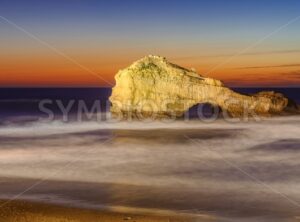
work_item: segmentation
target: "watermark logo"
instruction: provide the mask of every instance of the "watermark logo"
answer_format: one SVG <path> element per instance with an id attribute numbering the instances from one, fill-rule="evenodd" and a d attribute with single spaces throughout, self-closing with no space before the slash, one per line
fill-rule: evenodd
<path id="1" fill-rule="evenodd" d="M 263 107 L 259 102 L 250 104 L 248 101 L 243 101 L 232 99 L 224 100 L 222 106 L 209 102 L 196 104 L 190 103 L 184 100 L 180 101 L 181 100 L 176 101 L 168 99 L 159 102 L 152 100 L 142 100 L 135 104 L 130 101 L 115 101 L 112 105 L 109 100 L 102 101 L 100 100 L 91 101 L 77 100 L 54 100 L 46 99 L 40 101 L 38 105 L 39 111 L 42 115 L 42 120 L 47 121 L 60 120 L 64 122 L 75 121 L 97 121 L 101 122 L 105 121 L 109 122 L 128 121 L 141 121 L 145 122 L 160 121 L 167 123 L 180 119 L 187 122 L 191 120 L 199 120 L 205 123 L 211 123 L 217 120 L 222 119 L 230 123 L 252 121 L 261 121 L 261 113 L 257 112 Z"/>

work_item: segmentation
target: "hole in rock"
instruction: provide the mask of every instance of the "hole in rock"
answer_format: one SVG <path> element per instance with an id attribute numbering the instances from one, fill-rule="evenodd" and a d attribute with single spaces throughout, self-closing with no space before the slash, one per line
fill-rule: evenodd
<path id="1" fill-rule="evenodd" d="M 184 118 L 197 119 L 204 119 L 217 118 L 221 115 L 222 111 L 221 107 L 213 105 L 209 103 L 200 103 L 188 108 L 190 109 L 186 111 L 184 115 Z"/>

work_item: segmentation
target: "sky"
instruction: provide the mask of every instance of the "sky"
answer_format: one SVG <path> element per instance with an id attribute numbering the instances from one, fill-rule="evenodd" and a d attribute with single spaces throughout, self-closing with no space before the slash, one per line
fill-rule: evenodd
<path id="1" fill-rule="evenodd" d="M 149 54 L 164 56 L 171 62 L 187 68 L 194 68 L 201 75 L 219 79 L 229 86 L 238 87 L 300 87 L 300 0 L 275 1 L 275 0 L 155 0 L 148 1 L 142 0 L 97 0 L 53 0 L 49 1 L 31 0 L 0 0 L 0 87 L 63 86 L 69 87 L 78 86 L 87 87 L 114 86 L 114 76 L 120 69 L 125 68 L 135 61 Z"/>

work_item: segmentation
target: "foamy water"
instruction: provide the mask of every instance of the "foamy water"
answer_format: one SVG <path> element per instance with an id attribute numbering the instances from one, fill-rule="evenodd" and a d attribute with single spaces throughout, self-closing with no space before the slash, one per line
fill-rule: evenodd
<path id="1" fill-rule="evenodd" d="M 55 202 L 73 202 L 94 206 L 127 207 L 169 210 L 212 215 L 222 221 L 296 221 L 300 214 L 300 117 L 284 117 L 255 122 L 228 123 L 221 120 L 209 124 L 198 121 L 178 121 L 169 123 L 155 122 L 120 122 L 112 123 L 88 122 L 66 123 L 57 121 L 52 123 L 38 122 L 22 125 L 7 125 L 0 128 L 0 177 L 13 179 L 3 179 L 0 185 L 2 197 L 13 197 L 34 184 L 34 186 L 18 198 L 32 198 Z M 40 184 L 35 185 L 38 180 L 43 180 Z M 10 182 L 17 179 L 18 183 Z"/>

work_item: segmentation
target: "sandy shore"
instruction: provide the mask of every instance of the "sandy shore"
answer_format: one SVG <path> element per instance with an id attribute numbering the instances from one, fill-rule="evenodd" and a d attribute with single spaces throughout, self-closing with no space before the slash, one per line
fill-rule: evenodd
<path id="1" fill-rule="evenodd" d="M 74 208 L 61 206 L 37 203 L 30 202 L 24 201 L 12 201 L 8 203 L 4 201 L 0 201 L 0 222 L 95 222 L 99 221 L 104 222 L 121 221 L 144 222 L 188 222 L 199 221 L 199 219 L 202 221 L 213 221 L 208 218 L 198 218 L 185 216 L 167 215 L 149 215 L 126 213 L 121 213 L 95 210 Z"/>

